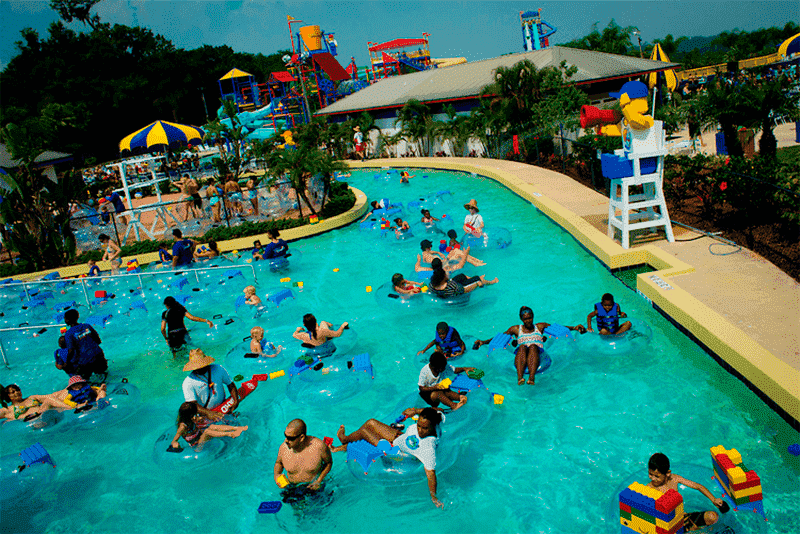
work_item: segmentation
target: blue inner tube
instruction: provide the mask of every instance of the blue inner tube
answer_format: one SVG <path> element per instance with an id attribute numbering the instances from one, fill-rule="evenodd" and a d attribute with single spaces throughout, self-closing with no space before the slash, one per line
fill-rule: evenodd
<path id="1" fill-rule="evenodd" d="M 18 420 L 7 420 L 0 425 L 0 435 L 7 439 L 14 435 L 29 435 L 33 432 L 48 432 L 54 429 L 58 429 L 65 417 L 64 412 L 52 409 L 41 413 L 38 417 L 29 421 L 25 421 L 23 417 Z"/>
<path id="2" fill-rule="evenodd" d="M 107 396 L 103 399 L 98 400 L 92 408 L 76 413 L 72 411 L 66 413 L 66 425 L 82 428 L 90 427 L 95 428 L 100 425 L 105 425 L 118 423 L 132 416 L 138 409 L 140 405 L 140 393 L 137 387 L 129 383 L 108 383 L 107 388 Z"/>
<path id="3" fill-rule="evenodd" d="M 286 388 L 287 397 L 296 403 L 307 406 L 331 406 L 342 402 L 361 394 L 372 386 L 373 381 L 372 376 L 365 372 L 348 369 L 345 359 L 338 358 L 324 363 L 320 370 L 315 366 L 290 378 Z"/>
<path id="4" fill-rule="evenodd" d="M 512 239 L 510 231 L 504 228 L 496 227 L 484 228 L 482 237 L 476 237 L 466 233 L 462 238 L 461 243 L 464 248 L 468 246 L 473 250 L 488 249 L 505 249 L 511 245 Z"/>
<path id="5" fill-rule="evenodd" d="M 622 318 L 621 322 L 628 321 L 632 323 L 631 329 L 621 334 L 600 336 L 597 331 L 575 336 L 576 344 L 579 351 L 588 355 L 619 356 L 635 354 L 649 348 L 652 332 L 649 325 L 637 319 Z"/>
<path id="6" fill-rule="evenodd" d="M 19 470 L 20 466 L 25 465 L 18 453 L 0 457 L 0 501 L 6 503 L 23 498 L 27 499 L 46 488 L 55 475 L 56 468 L 47 463 L 36 463 Z"/>

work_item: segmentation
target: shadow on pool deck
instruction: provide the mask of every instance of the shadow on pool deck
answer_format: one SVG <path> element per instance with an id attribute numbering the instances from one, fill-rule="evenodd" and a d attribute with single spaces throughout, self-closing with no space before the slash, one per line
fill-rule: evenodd
<path id="1" fill-rule="evenodd" d="M 631 250 L 661 250 L 690 267 L 660 275 L 698 301 L 735 328 L 728 332 L 727 348 L 737 350 L 736 337 L 740 335 L 735 329 L 777 358 L 776 365 L 762 365 L 758 356 L 737 366 L 728 360 L 744 376 L 796 421 L 800 418 L 800 284 L 759 255 L 744 248 L 734 254 L 718 255 L 736 250 L 709 237 L 688 241 L 702 235 L 678 226 L 673 226 L 676 243 L 668 243 L 662 233 L 635 240 Z M 353 168 L 382 166 L 451 169 L 487 175 L 502 182 L 501 175 L 516 177 L 521 183 L 529 184 L 545 198 L 551 199 L 576 215 L 602 234 L 592 236 L 606 250 L 622 248 L 609 242 L 606 237 L 608 198 L 559 173 L 538 167 L 509 161 L 474 158 L 406 158 L 349 162 Z M 713 336 L 719 321 L 713 318 L 704 326 L 701 316 L 693 325 L 684 325 L 690 331 L 700 330 Z M 781 392 L 770 391 L 772 382 L 782 383 Z M 717 243 L 713 255 L 710 249 L 711 243 Z M 640 278 L 640 291 L 644 281 Z M 769 379 L 761 380 L 765 373 Z M 717 351 L 706 341 L 713 352 Z"/>

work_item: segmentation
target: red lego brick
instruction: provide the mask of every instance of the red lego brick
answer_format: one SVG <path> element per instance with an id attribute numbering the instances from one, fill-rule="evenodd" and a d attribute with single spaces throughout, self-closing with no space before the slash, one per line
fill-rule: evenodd
<path id="1" fill-rule="evenodd" d="M 660 512 L 667 514 L 673 511 L 679 504 L 683 502 L 683 499 L 677 491 L 670 489 L 655 501 L 655 508 Z"/>
<path id="2" fill-rule="evenodd" d="M 631 508 L 629 505 L 622 503 L 620 503 L 620 510 L 622 510 L 628 513 L 631 513 Z"/>
<path id="3" fill-rule="evenodd" d="M 719 454 L 715 456 L 715 458 L 720 466 L 725 470 L 731 469 L 735 467 L 733 463 L 726 454 Z"/>
<path id="4" fill-rule="evenodd" d="M 745 482 L 737 484 L 733 484 L 732 489 L 735 491 L 741 490 L 754 487 L 761 485 L 760 478 L 756 476 L 754 480 L 748 480 Z M 753 472 L 751 470 L 748 474 Z"/>
<path id="5" fill-rule="evenodd" d="M 757 493 L 759 494 L 756 494 L 749 496 L 749 502 L 755 502 L 763 500 L 763 494 L 761 493 Z"/>

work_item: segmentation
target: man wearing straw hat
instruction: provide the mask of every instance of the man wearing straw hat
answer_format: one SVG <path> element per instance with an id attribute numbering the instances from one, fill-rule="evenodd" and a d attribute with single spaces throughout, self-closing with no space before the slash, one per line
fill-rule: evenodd
<path id="1" fill-rule="evenodd" d="M 479 210 L 475 199 L 471 199 L 469 203 L 465 204 L 464 208 L 468 210 L 469 214 L 465 217 L 463 229 L 465 233 L 471 234 L 475 237 L 481 237 L 483 234 L 483 229 L 484 225 L 482 217 L 479 213 Z"/>
<path id="2" fill-rule="evenodd" d="M 201 349 L 197 348 L 190 351 L 190 360 L 183 368 L 184 372 L 190 372 L 183 382 L 182 388 L 186 402 L 196 402 L 198 406 L 198 414 L 215 421 L 220 419 L 224 414 L 211 410 L 224 402 L 226 397 L 225 386 L 233 399 L 233 403 L 227 413 L 232 413 L 239 404 L 239 397 L 235 383 L 231 380 L 227 371 L 221 366 L 214 363 L 215 359 L 205 354 Z"/>

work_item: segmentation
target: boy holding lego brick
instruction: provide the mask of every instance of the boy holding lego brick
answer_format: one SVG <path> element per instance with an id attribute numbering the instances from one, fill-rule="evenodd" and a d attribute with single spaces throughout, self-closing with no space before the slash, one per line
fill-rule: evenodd
<path id="1" fill-rule="evenodd" d="M 648 474 L 651 482 L 646 485 L 663 493 L 671 489 L 678 491 L 678 484 L 682 484 L 688 487 L 699 491 L 704 495 L 718 508 L 724 513 L 728 508 L 727 504 L 721 499 L 715 497 L 707 488 L 700 484 L 672 473 L 670 469 L 670 462 L 667 456 L 661 453 L 655 453 L 650 458 L 648 464 Z M 686 531 L 693 531 L 716 523 L 719 517 L 717 512 L 711 511 L 686 513 L 684 517 L 684 527 Z"/>

